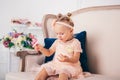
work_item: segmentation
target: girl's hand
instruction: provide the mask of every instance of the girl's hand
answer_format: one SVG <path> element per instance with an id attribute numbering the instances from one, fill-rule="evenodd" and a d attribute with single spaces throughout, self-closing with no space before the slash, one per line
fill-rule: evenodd
<path id="1" fill-rule="evenodd" d="M 40 51 L 41 48 L 39 44 L 38 44 L 34 46 L 34 48 L 36 51 Z"/>
<path id="2" fill-rule="evenodd" d="M 58 60 L 62 62 L 68 62 L 69 60 L 69 58 L 67 56 L 60 54 Z"/>
<path id="3" fill-rule="evenodd" d="M 35 45 L 34 48 L 37 52 L 39 49 L 38 45 Z"/>

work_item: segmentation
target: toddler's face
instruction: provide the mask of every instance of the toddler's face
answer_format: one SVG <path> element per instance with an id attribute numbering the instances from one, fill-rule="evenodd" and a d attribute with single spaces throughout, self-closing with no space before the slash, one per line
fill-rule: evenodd
<path id="1" fill-rule="evenodd" d="M 57 38 L 64 42 L 65 42 L 71 39 L 73 35 L 73 30 L 72 29 L 60 24 L 55 24 L 54 30 L 57 35 Z"/>

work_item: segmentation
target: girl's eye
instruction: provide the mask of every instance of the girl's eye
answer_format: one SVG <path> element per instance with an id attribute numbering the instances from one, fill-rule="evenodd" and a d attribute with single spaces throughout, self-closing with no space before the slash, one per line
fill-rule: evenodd
<path id="1" fill-rule="evenodd" d="M 61 33 L 62 36 L 64 33 Z"/>
<path id="2" fill-rule="evenodd" d="M 55 33 L 58 35 L 64 35 L 64 33 Z"/>

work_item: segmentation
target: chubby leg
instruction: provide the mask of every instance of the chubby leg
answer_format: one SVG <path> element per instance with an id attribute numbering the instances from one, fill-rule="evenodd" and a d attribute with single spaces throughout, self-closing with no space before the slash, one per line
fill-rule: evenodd
<path id="1" fill-rule="evenodd" d="M 44 67 L 38 74 L 35 79 L 36 80 L 46 80 L 48 76 L 47 72 L 46 71 Z"/>
<path id="2" fill-rule="evenodd" d="M 62 74 L 59 74 L 59 79 L 57 80 L 68 80 L 68 75 L 64 73 L 60 73 Z"/>

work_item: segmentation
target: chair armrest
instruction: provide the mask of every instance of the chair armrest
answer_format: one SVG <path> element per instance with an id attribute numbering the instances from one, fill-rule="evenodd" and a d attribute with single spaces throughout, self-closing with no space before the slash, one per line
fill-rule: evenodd
<path id="1" fill-rule="evenodd" d="M 38 65 L 36 66 L 40 66 L 44 61 L 44 54 L 43 56 L 40 52 L 32 51 L 18 51 L 16 54 L 17 56 L 21 58 L 21 60 L 20 71 L 23 72 L 28 71 L 26 72 L 30 71 L 30 67 L 31 69 L 32 67 Z"/>
<path id="2" fill-rule="evenodd" d="M 45 56 L 42 54 L 38 54 L 40 55 L 28 55 L 26 56 L 25 65 L 25 72 L 30 72 L 33 71 L 31 72 L 35 71 L 39 71 L 41 64 L 45 63 L 44 62 Z"/>

